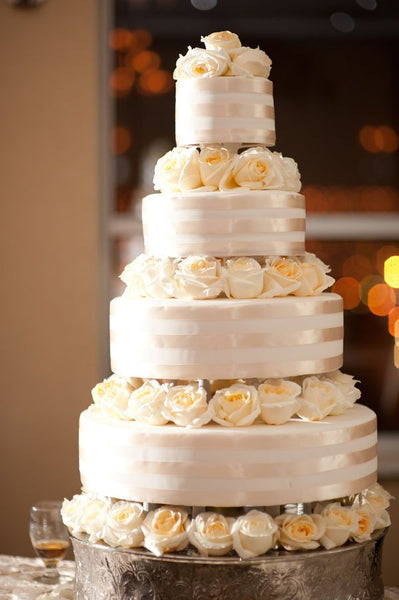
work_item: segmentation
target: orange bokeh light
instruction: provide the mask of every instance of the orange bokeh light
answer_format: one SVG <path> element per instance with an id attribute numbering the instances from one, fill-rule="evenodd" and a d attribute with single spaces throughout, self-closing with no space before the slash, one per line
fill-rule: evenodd
<path id="1" fill-rule="evenodd" d="M 152 44 L 153 39 L 151 33 L 147 30 L 142 29 L 132 30 L 132 38 L 131 47 L 134 52 L 138 52 L 147 48 Z"/>
<path id="2" fill-rule="evenodd" d="M 399 139 L 398 135 L 395 130 L 391 127 L 387 126 L 382 126 L 377 129 L 377 134 L 381 141 L 381 151 L 388 153 L 392 153 L 396 151 L 399 147 Z"/>
<path id="3" fill-rule="evenodd" d="M 169 92 L 173 87 L 173 79 L 171 73 L 167 71 L 163 70 L 155 70 L 153 71 L 146 72 L 141 75 L 139 81 L 140 90 L 145 94 L 157 94 Z"/>
<path id="4" fill-rule="evenodd" d="M 359 142 L 365 150 L 371 153 L 376 153 L 380 152 L 393 153 L 399 148 L 399 136 L 392 127 L 385 125 L 377 127 L 369 125 L 364 125 L 359 132 Z"/>
<path id="5" fill-rule="evenodd" d="M 342 272 L 344 276 L 349 277 L 354 277 L 360 280 L 372 272 L 373 268 L 372 264 L 369 258 L 362 254 L 354 254 L 347 258 L 344 262 L 342 266 Z"/>
<path id="6" fill-rule="evenodd" d="M 387 245 L 382 247 L 377 251 L 376 256 L 376 266 L 378 271 L 382 276 L 384 273 L 384 264 L 387 259 L 394 255 L 399 255 L 399 248 L 391 245 Z"/>
<path id="7" fill-rule="evenodd" d="M 383 283 L 378 283 L 369 289 L 368 293 L 367 302 L 369 308 L 372 313 L 379 316 L 384 316 L 388 315 L 391 310 L 395 305 L 395 294 L 391 288 L 387 284 Z"/>
<path id="8" fill-rule="evenodd" d="M 118 29 L 111 30 L 109 34 L 109 45 L 113 50 L 118 51 L 127 51 L 130 47 L 133 40 L 133 36 L 132 32 L 126 29 L 120 28 L 116 28 Z"/>
<path id="9" fill-rule="evenodd" d="M 130 91 L 134 83 L 135 78 L 134 74 L 127 69 L 123 67 L 119 67 L 112 72 L 109 81 L 111 89 L 116 96 L 121 97 L 127 95 Z"/>
<path id="10" fill-rule="evenodd" d="M 159 68 L 161 60 L 158 53 L 147 50 L 145 50 L 140 52 L 131 58 L 131 65 L 137 72 L 142 73 L 149 70 L 154 70 Z"/>
<path id="11" fill-rule="evenodd" d="M 358 280 L 352 277 L 342 277 L 337 280 L 333 286 L 332 291 L 340 295 L 343 299 L 343 305 L 345 310 L 349 310 L 354 308 L 358 306 L 360 302 L 360 285 Z"/>
<path id="12" fill-rule="evenodd" d="M 395 337 L 399 338 L 399 307 L 395 305 L 395 307 L 391 309 L 388 315 L 388 329 L 390 334 L 394 337 Z"/>
<path id="13" fill-rule="evenodd" d="M 127 152 L 131 146 L 132 141 L 132 137 L 130 131 L 124 127 L 120 126 L 116 126 L 111 130 L 110 141 L 111 150 L 113 153 L 118 155 Z"/>

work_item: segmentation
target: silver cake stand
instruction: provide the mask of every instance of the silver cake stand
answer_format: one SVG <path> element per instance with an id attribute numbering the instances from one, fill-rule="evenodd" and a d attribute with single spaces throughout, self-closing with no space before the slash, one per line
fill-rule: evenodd
<path id="1" fill-rule="evenodd" d="M 381 575 L 381 560 L 384 531 L 380 531 L 372 540 L 359 544 L 349 544 L 331 551 L 293 552 L 273 551 L 264 556 L 244 561 L 236 557 L 208 558 L 187 554 L 168 555 L 158 558 L 144 550 L 121 550 L 72 538 L 76 562 L 76 600 L 382 600 L 385 595 Z"/>

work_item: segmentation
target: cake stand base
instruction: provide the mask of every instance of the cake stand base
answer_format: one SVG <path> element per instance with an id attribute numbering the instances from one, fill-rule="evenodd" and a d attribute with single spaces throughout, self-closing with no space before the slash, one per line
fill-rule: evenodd
<path id="1" fill-rule="evenodd" d="M 180 554 L 157 557 L 144 550 L 121 550 L 72 538 L 76 562 L 76 600 L 317 600 L 382 600 L 384 596 L 383 584 L 381 576 L 381 560 L 384 532 L 380 532 L 373 539 L 361 544 L 352 544 L 329 551 L 325 550 L 299 553 L 273 551 L 264 556 L 244 561 L 236 557 L 208 558 Z"/>

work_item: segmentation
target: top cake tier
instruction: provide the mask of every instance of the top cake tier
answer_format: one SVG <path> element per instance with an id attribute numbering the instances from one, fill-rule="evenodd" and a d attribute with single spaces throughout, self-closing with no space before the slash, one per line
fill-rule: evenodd
<path id="1" fill-rule="evenodd" d="M 211 34 L 202 39 L 206 48 L 189 48 L 188 53 L 178 59 L 174 75 L 176 81 L 176 141 L 178 146 L 185 146 L 207 144 L 236 144 L 241 146 L 263 145 L 272 147 L 275 143 L 275 130 L 272 82 L 268 78 L 270 72 L 271 62 L 268 56 L 258 48 L 243 47 L 237 35 L 226 31 Z"/>

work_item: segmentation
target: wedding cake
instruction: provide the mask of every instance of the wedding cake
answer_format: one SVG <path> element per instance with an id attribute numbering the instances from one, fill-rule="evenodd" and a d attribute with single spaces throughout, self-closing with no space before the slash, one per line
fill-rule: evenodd
<path id="1" fill-rule="evenodd" d="M 305 203 L 296 162 L 268 149 L 275 144 L 273 89 L 269 76 L 272 61 L 262 50 L 242 46 L 236 33 L 216 32 L 201 39 L 206 48 L 191 48 L 176 64 L 176 147 L 157 161 L 154 178 L 155 192 L 142 200 L 145 253 L 126 266 L 120 278 L 127 285 L 123 294 L 111 302 L 110 319 L 112 375 L 92 389 L 93 403 L 80 417 L 80 469 L 83 491 L 63 504 L 63 519 L 74 537 L 78 566 L 77 598 L 159 598 L 278 599 L 315 597 L 316 585 L 324 586 L 323 599 L 382 598 L 382 588 L 375 557 L 382 532 L 389 524 L 389 494 L 377 483 L 376 416 L 369 408 L 355 403 L 361 395 L 352 376 L 342 373 L 343 313 L 341 296 L 327 291 L 334 282 L 324 262 L 305 251 Z M 340 561 L 341 587 L 330 578 L 331 596 L 326 588 L 326 565 L 332 574 L 334 561 Z M 300 560 L 300 569 L 288 577 L 286 568 Z M 342 580 L 342 565 L 356 564 Z M 101 585 L 92 564 L 101 565 Z M 355 569 L 365 574 L 363 582 L 356 581 Z M 247 577 L 257 569 L 257 583 Z M 92 557 L 85 563 L 84 552 Z"/>

